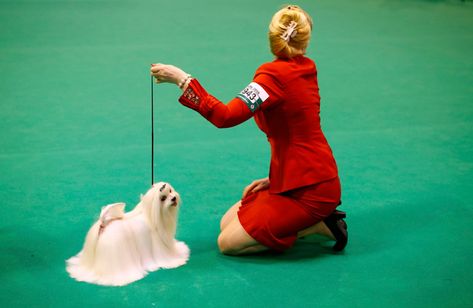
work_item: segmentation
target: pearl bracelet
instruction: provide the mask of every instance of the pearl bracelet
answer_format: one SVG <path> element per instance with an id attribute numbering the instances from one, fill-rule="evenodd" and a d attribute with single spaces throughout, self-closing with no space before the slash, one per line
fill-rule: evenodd
<path id="1" fill-rule="evenodd" d="M 191 80 L 192 76 L 190 74 L 186 74 L 188 75 L 180 82 L 179 82 L 178 86 L 180 89 L 184 89 L 183 88 L 186 84 L 187 82 Z"/>

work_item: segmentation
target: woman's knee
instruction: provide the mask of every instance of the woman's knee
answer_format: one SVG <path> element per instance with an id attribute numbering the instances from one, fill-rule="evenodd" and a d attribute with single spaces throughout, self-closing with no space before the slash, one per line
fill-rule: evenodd
<path id="1" fill-rule="evenodd" d="M 218 237 L 217 243 L 220 251 L 224 254 L 231 255 L 235 255 L 239 254 L 248 247 L 259 243 L 251 237 L 244 229 L 241 225 L 238 217 L 234 217 L 232 221 L 228 223 L 228 224 Z"/>
<path id="2" fill-rule="evenodd" d="M 223 232 L 219 234 L 217 241 L 218 247 L 221 253 L 223 254 L 232 255 L 234 250 L 231 246 L 230 243 L 229 239 L 225 236 Z"/>

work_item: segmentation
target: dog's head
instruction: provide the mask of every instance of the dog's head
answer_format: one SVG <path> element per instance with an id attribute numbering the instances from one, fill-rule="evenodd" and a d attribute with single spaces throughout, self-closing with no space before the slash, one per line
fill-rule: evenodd
<path id="1" fill-rule="evenodd" d="M 154 199 L 160 206 L 164 208 L 177 207 L 180 205 L 180 196 L 169 183 L 164 182 L 154 183 L 151 189 L 155 191 L 154 194 Z"/>
<path id="2" fill-rule="evenodd" d="M 157 182 L 151 187 L 142 198 L 143 206 L 148 220 L 153 227 L 159 229 L 166 229 L 171 233 L 175 231 L 178 210 L 181 200 L 179 195 L 169 183 L 163 182 Z"/>

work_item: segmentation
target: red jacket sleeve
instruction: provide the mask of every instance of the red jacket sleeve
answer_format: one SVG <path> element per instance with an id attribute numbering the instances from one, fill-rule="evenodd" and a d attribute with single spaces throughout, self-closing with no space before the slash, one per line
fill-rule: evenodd
<path id="1" fill-rule="evenodd" d="M 192 79 L 192 80 L 184 92 L 179 99 L 179 102 L 185 106 L 195 110 L 201 114 L 205 118 L 214 125 L 219 128 L 225 128 L 235 126 L 247 120 L 253 116 L 253 114 L 241 100 L 235 98 L 226 105 L 208 93 L 200 84 L 196 79 Z"/>
<path id="2" fill-rule="evenodd" d="M 262 87 L 268 95 L 268 99 L 260 105 L 261 110 L 265 110 L 279 103 L 283 99 L 284 95 L 284 90 L 282 84 L 280 80 L 280 73 L 276 66 L 274 67 L 273 63 L 264 64 L 257 69 L 253 81 Z"/>
<path id="3" fill-rule="evenodd" d="M 251 118 L 259 108 L 266 108 L 277 102 L 282 93 L 279 86 L 275 83 L 275 79 L 266 74 L 256 74 L 253 82 L 240 92 L 237 97 L 232 100 L 226 105 L 213 96 L 208 93 L 196 79 L 192 79 L 187 88 L 179 99 L 180 103 L 198 112 L 211 123 L 217 127 L 224 128 L 235 126 Z"/>

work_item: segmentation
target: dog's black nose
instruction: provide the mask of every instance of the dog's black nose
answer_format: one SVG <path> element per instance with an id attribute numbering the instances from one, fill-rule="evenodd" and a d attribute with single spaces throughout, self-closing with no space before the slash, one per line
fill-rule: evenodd
<path id="1" fill-rule="evenodd" d="M 177 199 L 175 195 L 171 200 L 172 202 L 176 202 Z"/>

